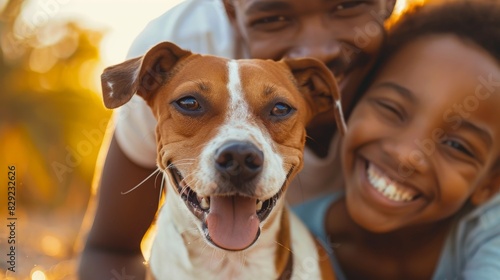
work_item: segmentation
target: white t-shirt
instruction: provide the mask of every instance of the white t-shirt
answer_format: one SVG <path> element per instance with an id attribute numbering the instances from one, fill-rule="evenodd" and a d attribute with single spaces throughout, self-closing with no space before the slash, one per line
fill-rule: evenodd
<path id="1" fill-rule="evenodd" d="M 237 46 L 233 30 L 228 20 L 221 0 L 186 0 L 149 23 L 134 41 L 127 57 L 132 58 L 145 54 L 151 47 L 163 41 L 171 41 L 182 48 L 198 53 L 215 55 L 230 58 L 247 57 L 245 50 Z M 151 168 L 156 167 L 156 148 L 155 131 L 156 121 L 150 109 L 141 97 L 135 95 L 130 101 L 119 109 L 116 118 L 116 127 L 115 132 L 119 146 L 130 159 L 141 166 Z M 303 197 L 309 198 L 311 193 L 315 195 L 333 190 L 334 177 L 337 172 L 333 172 L 334 153 L 330 152 L 326 158 L 319 158 L 306 148 L 304 156 L 304 168 L 292 183 L 288 192 L 289 196 L 295 197 L 291 202 L 301 202 Z"/>

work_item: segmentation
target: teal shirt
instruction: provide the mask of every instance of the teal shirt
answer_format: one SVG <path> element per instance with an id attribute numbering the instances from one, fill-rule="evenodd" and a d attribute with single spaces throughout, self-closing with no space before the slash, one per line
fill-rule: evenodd
<path id="1" fill-rule="evenodd" d="M 460 279 L 475 280 L 500 280 L 500 193 L 486 203 L 460 215 L 446 239 L 438 264 L 433 276 L 432 280 L 456 280 Z M 302 221 L 322 244 L 329 254 L 334 269 L 339 280 L 345 280 L 346 278 L 335 256 L 334 252 L 329 245 L 328 237 L 325 228 L 325 218 L 328 208 L 343 197 L 343 192 L 337 192 L 318 198 L 293 207 L 293 211 Z"/>

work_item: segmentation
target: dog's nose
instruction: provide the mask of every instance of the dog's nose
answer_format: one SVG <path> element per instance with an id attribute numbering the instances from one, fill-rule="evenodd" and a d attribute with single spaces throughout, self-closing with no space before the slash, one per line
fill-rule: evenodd
<path id="1" fill-rule="evenodd" d="M 264 159 L 264 154 L 254 144 L 247 142 L 233 141 L 225 144 L 216 151 L 215 158 L 215 165 L 217 170 L 224 176 L 234 184 L 237 185 L 249 181 L 258 175 L 262 170 Z"/>

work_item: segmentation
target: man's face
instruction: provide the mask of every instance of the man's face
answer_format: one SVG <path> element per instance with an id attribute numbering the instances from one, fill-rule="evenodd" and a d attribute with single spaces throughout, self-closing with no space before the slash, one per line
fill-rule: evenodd
<path id="1" fill-rule="evenodd" d="M 278 60 L 282 58 L 314 57 L 324 62 L 336 76 L 339 85 L 343 93 L 344 105 L 348 105 L 354 89 L 365 75 L 369 65 L 380 49 L 384 35 L 383 22 L 390 14 L 394 5 L 393 1 L 383 0 L 234 0 L 224 0 L 228 14 L 240 38 L 244 43 L 251 58 L 271 59 Z"/>

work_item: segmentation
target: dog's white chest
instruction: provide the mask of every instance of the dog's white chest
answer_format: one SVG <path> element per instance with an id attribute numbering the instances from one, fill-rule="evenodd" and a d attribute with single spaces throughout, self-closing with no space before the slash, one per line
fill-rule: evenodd
<path id="1" fill-rule="evenodd" d="M 153 243 L 149 265 L 156 279 L 191 279 L 195 280 L 204 279 L 210 280 L 229 279 L 247 280 L 260 279 L 273 279 L 277 277 L 273 264 L 274 246 L 258 246 L 242 252 L 227 252 L 209 245 L 201 235 L 191 219 L 182 208 L 184 203 L 176 197 L 167 195 L 167 200 L 158 217 L 157 224 L 157 234 Z"/>

